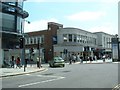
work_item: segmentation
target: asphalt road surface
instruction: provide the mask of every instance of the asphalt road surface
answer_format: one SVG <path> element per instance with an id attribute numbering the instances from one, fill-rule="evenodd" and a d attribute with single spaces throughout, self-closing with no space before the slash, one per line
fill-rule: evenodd
<path id="1" fill-rule="evenodd" d="M 51 68 L 48 66 L 42 66 L 48 68 L 46 71 L 29 74 L 22 75 L 9 77 L 5 78 L 2 78 L 2 88 L 113 88 L 119 84 L 118 81 L 118 64 L 109 63 L 105 64 L 107 63 L 103 64 L 71 64 L 73 65 L 66 64 L 66 66 L 64 68 L 60 67 Z"/>

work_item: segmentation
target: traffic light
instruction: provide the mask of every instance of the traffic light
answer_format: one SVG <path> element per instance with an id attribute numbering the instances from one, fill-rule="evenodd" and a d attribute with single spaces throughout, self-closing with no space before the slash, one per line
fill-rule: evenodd
<path id="1" fill-rule="evenodd" d="M 20 38 L 19 41 L 20 48 L 23 48 L 24 46 L 24 38 Z"/>

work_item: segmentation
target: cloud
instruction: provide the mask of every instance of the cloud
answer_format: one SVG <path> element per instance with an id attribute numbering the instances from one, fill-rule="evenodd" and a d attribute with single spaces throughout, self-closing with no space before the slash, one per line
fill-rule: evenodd
<path id="1" fill-rule="evenodd" d="M 109 3 L 118 2 L 120 0 L 27 0 L 27 2 L 91 2 L 104 3 Z"/>
<path id="2" fill-rule="evenodd" d="M 113 26 L 112 23 L 108 23 L 110 22 L 106 23 L 102 23 L 104 24 L 100 26 L 91 27 L 90 29 L 87 29 L 91 32 L 104 32 L 110 34 L 112 34 L 113 35 L 118 33 L 117 29 L 118 31 L 118 29 Z"/>
<path id="3" fill-rule="evenodd" d="M 47 20 L 42 20 L 34 21 L 29 24 L 26 22 L 25 23 L 25 27 L 24 32 L 29 32 L 33 31 L 46 30 L 47 28 L 47 23 L 50 22 L 58 22 L 58 20 L 54 18 L 49 19 L 48 20 L 46 19 Z"/>
<path id="4" fill-rule="evenodd" d="M 97 20 L 106 15 L 106 12 L 96 12 L 88 11 L 85 11 L 81 12 L 67 16 L 66 18 L 69 20 L 78 21 L 90 21 Z"/>

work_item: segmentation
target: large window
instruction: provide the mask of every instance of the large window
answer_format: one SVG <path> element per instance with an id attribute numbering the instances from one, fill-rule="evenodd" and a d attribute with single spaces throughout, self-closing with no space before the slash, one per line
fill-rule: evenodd
<path id="1" fill-rule="evenodd" d="M 69 34 L 69 42 L 72 42 L 72 34 Z"/>
<path id="2" fill-rule="evenodd" d="M 15 16 L 13 15 L 11 15 L 3 13 L 2 16 L 2 30 L 5 31 L 15 32 Z"/>
<path id="3" fill-rule="evenodd" d="M 23 25 L 24 27 L 23 23 L 23 19 L 19 17 L 17 17 L 17 31 L 18 33 L 22 33 L 22 29 L 24 29 L 24 28 Z"/>
<path id="4" fill-rule="evenodd" d="M 63 41 L 66 42 L 67 42 L 68 38 L 67 39 L 67 34 L 63 34 Z"/>
<path id="5" fill-rule="evenodd" d="M 74 42 L 78 41 L 77 40 L 77 35 L 75 33 L 74 38 Z"/>

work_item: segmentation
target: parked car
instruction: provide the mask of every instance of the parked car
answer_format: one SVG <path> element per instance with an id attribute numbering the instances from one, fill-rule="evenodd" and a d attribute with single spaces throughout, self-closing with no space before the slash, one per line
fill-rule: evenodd
<path id="1" fill-rule="evenodd" d="M 51 67 L 60 66 L 64 67 L 65 66 L 65 62 L 61 57 L 57 56 L 55 57 L 50 61 L 49 62 L 49 66 Z"/>

